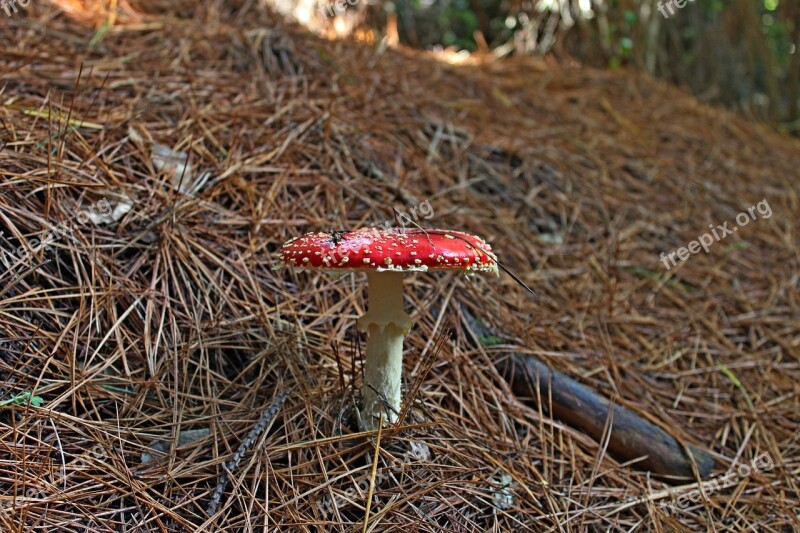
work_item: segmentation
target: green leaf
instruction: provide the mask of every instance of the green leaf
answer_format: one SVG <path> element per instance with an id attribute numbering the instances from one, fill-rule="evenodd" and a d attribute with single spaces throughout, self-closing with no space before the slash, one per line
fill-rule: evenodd
<path id="1" fill-rule="evenodd" d="M 504 339 L 500 337 L 493 335 L 480 335 L 478 338 L 480 343 L 484 346 L 487 347 L 503 343 Z"/>
<path id="2" fill-rule="evenodd" d="M 637 22 L 638 18 L 637 14 L 632 10 L 625 10 L 623 16 L 624 19 L 629 25 L 633 25 Z"/>
<path id="3" fill-rule="evenodd" d="M 24 406 L 29 404 L 35 407 L 40 407 L 44 402 L 43 398 L 33 395 L 31 391 L 26 391 L 1 402 L 0 403 L 0 407 L 9 405 Z"/>

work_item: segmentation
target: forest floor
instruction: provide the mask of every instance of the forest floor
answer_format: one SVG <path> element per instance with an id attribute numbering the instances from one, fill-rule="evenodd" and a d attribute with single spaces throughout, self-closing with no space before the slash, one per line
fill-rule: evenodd
<path id="1" fill-rule="evenodd" d="M 495 531 L 790 531 L 799 529 L 800 417 L 800 200 L 798 190 L 800 144 L 725 111 L 705 107 L 680 90 L 628 72 L 566 67 L 531 58 L 496 61 L 389 48 L 364 40 L 327 41 L 279 19 L 257 2 L 187 2 L 142 3 L 148 15 L 122 17 L 111 27 L 98 28 L 38 3 L 3 21 L 0 36 L 0 433 L 0 531 L 10 531 Z M 275 253 L 283 242 L 304 232 L 359 228 L 392 221 L 394 208 L 425 227 L 457 229 L 485 237 L 506 266 L 537 292 L 535 298 L 509 277 L 415 274 L 406 281 L 406 308 L 415 323 L 406 341 L 405 386 L 414 408 L 406 424 L 376 434 L 355 433 L 348 423 L 361 378 L 357 318 L 365 309 L 365 279 L 279 270 Z M 714 483 L 689 502 L 691 481 L 679 487 L 610 457 L 604 446 L 517 397 L 491 363 L 500 348 L 528 353 L 715 456 Z M 219 480 L 265 409 L 283 393 L 285 401 L 232 470 L 214 513 L 206 514 Z M 509 342 L 475 349 L 462 314 L 467 309 Z M 412 454 L 413 443 L 426 445 L 430 453 Z"/>

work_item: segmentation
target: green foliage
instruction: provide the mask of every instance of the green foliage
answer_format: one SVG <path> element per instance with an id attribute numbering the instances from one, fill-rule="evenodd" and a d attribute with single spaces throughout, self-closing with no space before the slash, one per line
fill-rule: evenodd
<path id="1" fill-rule="evenodd" d="M 31 405 L 35 407 L 40 407 L 44 401 L 41 397 L 33 395 L 33 393 L 29 391 L 25 391 L 6 400 L 0 402 L 0 407 L 3 407 L 11 405 L 18 406 L 24 406 Z"/>
<path id="2" fill-rule="evenodd" d="M 488 347 L 501 344 L 505 341 L 502 338 L 494 335 L 479 335 L 479 341 L 483 346 Z"/>
<path id="3" fill-rule="evenodd" d="M 478 28 L 478 23 L 476 15 L 470 8 L 468 0 L 455 0 L 447 3 L 446 7 L 439 13 L 439 22 L 444 27 L 454 28 L 451 30 L 446 30 L 443 36 L 442 44 L 446 46 L 455 46 L 461 49 L 474 50 L 475 46 L 474 40 L 472 36 Z"/>
<path id="4" fill-rule="evenodd" d="M 777 121 L 779 110 L 791 107 L 786 104 L 799 96 L 787 94 L 785 83 L 797 43 L 792 43 L 793 22 L 790 18 L 787 2 L 798 0 L 754 0 L 755 13 L 746 4 L 733 0 L 697 0 L 688 2 L 665 17 L 658 8 L 671 0 L 608 0 L 589 3 L 576 0 L 535 0 L 520 3 L 501 0 L 394 0 L 386 9 L 397 11 L 401 39 L 407 44 L 423 48 L 442 46 L 472 51 L 476 49 L 475 34 L 479 31 L 491 47 L 505 46 L 517 53 L 545 53 L 555 50 L 562 50 L 586 64 L 611 68 L 630 66 L 647 71 L 656 76 L 688 87 L 698 93 L 708 93 L 713 86 L 717 89 L 716 103 L 750 109 L 764 106 L 764 94 L 769 97 L 769 109 L 760 114 Z"/>

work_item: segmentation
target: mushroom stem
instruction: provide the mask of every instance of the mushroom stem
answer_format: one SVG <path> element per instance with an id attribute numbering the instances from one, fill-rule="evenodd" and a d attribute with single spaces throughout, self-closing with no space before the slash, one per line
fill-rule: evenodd
<path id="1" fill-rule="evenodd" d="M 358 321 L 358 328 L 368 333 L 362 395 L 361 425 L 363 430 L 377 429 L 382 412 L 383 419 L 389 423 L 395 422 L 401 407 L 401 385 L 403 341 L 411 326 L 410 317 L 403 310 L 403 272 L 368 272 L 368 293 L 369 309 Z"/>

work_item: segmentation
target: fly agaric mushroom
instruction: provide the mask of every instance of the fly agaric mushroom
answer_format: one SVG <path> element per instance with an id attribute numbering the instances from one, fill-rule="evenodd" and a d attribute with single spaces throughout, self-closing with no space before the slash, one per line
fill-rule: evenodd
<path id="1" fill-rule="evenodd" d="M 438 230 L 407 230 L 400 228 L 376 229 L 366 228 L 352 232 L 312 233 L 291 240 L 283 245 L 280 256 L 283 263 L 298 270 L 313 270 L 337 272 L 366 272 L 368 279 L 368 293 L 369 309 L 357 322 L 357 328 L 368 333 L 362 393 L 361 427 L 366 430 L 376 429 L 381 415 L 389 423 L 396 421 L 401 405 L 401 386 L 403 339 L 411 328 L 411 317 L 403 311 L 403 277 L 406 272 L 440 270 L 460 270 L 470 272 L 498 272 L 498 264 L 490 246 L 480 238 L 461 232 Z"/>

